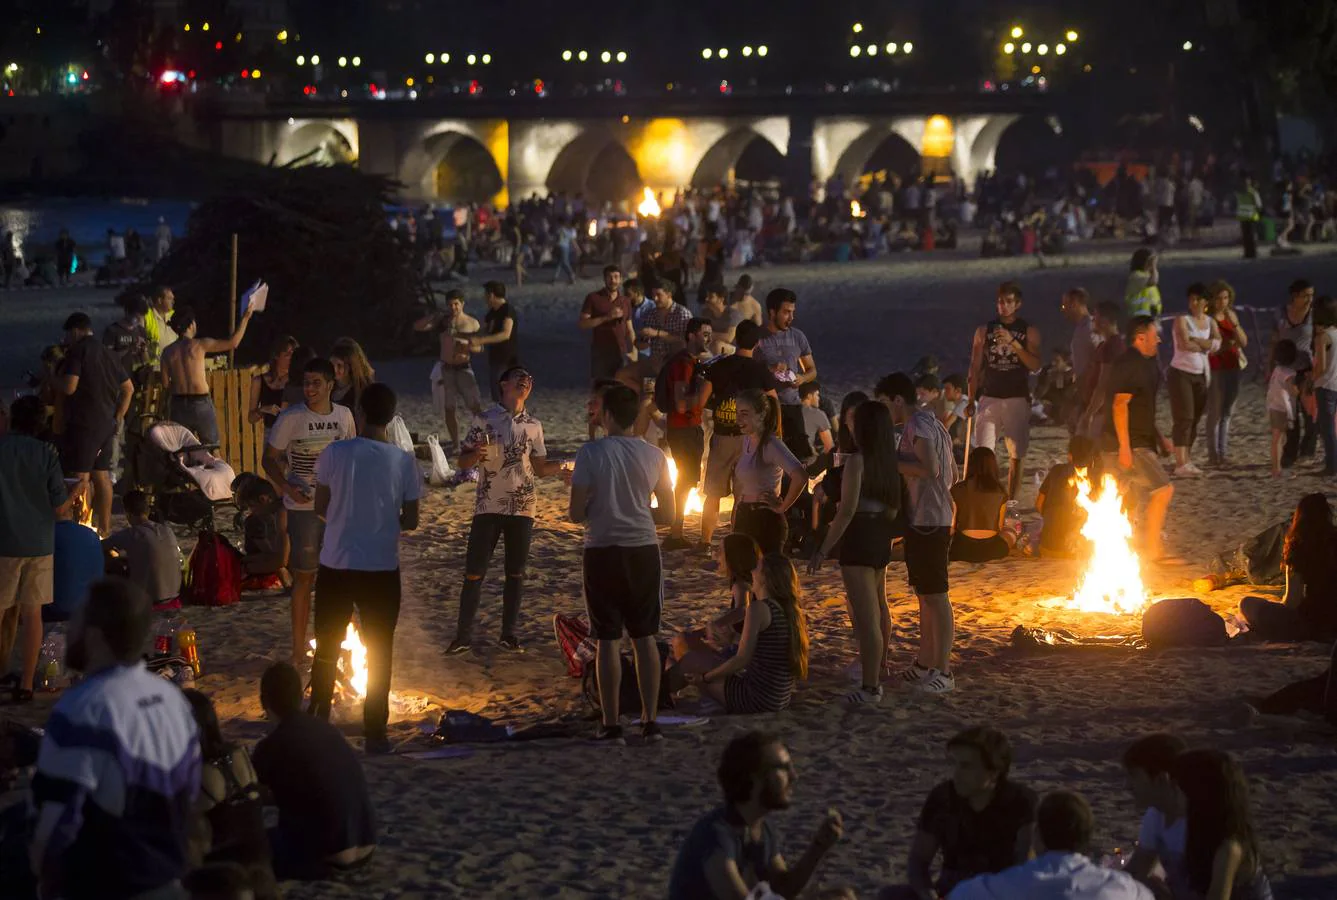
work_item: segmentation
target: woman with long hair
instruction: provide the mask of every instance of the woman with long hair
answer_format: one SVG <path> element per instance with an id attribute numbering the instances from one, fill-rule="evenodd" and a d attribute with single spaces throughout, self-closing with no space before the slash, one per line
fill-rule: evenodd
<path id="1" fill-rule="evenodd" d="M 737 395 L 737 425 L 743 436 L 743 447 L 733 472 L 735 503 L 733 515 L 734 532 L 752 535 L 764 554 L 781 553 L 788 536 L 787 513 L 802 494 L 808 480 L 804 467 L 778 437 L 780 414 L 778 400 L 760 390 L 750 389 Z M 782 478 L 787 475 L 789 479 L 788 491 L 780 497 Z"/>
<path id="2" fill-rule="evenodd" d="M 1171 774 L 1185 802 L 1186 847 L 1185 868 L 1191 890 L 1207 900 L 1272 900 L 1270 884 L 1263 870 L 1250 807 L 1248 783 L 1240 766 L 1228 753 L 1213 748 L 1187 751 L 1176 758 Z"/>
<path id="3" fill-rule="evenodd" d="M 675 638 L 673 650 L 677 660 L 694 650 L 714 651 L 736 645 L 743 626 L 746 609 L 751 599 L 752 577 L 761 558 L 761 552 L 755 540 L 746 534 L 732 533 L 724 537 L 719 551 L 720 561 L 729 584 L 730 596 L 730 609 L 715 619 L 705 628 L 681 633 Z"/>
<path id="4" fill-rule="evenodd" d="M 330 352 L 330 359 L 335 371 L 335 386 L 331 396 L 331 402 L 346 406 L 353 412 L 359 435 L 363 430 L 363 416 L 359 402 L 362 392 L 375 381 L 375 374 L 363 350 L 354 339 L 345 337 L 338 340 Z"/>
<path id="5" fill-rule="evenodd" d="M 188 856 L 193 868 L 208 863 L 231 862 L 243 866 L 247 871 L 257 898 L 278 898 L 279 894 L 272 869 L 270 846 L 265 828 L 258 776 L 245 749 L 223 739 L 215 709 L 209 697 L 196 689 L 182 691 L 190 705 L 198 729 L 202 762 L 200 790 L 188 841 Z"/>
<path id="6" fill-rule="evenodd" d="M 878 401 L 864 401 L 853 412 L 853 443 L 856 449 L 844 461 L 839 508 L 826 537 L 809 564 L 809 571 L 815 573 L 838 542 L 840 546 L 839 561 L 860 656 L 861 688 L 847 698 L 853 703 L 877 703 L 882 697 L 881 679 L 891 639 L 891 621 L 886 599 L 886 578 L 901 500 L 901 483 L 897 465 L 895 433 L 889 409 Z"/>
<path id="7" fill-rule="evenodd" d="M 807 678 L 809 639 L 797 573 L 788 558 L 773 552 L 763 557 L 753 572 L 751 599 L 746 609 L 742 633 L 737 653 L 728 660 L 717 654 L 694 652 L 685 655 L 679 666 L 688 684 L 699 685 L 703 694 L 722 704 L 728 714 L 778 712 L 788 707 L 798 680 Z"/>
<path id="8" fill-rule="evenodd" d="M 1007 558 L 1015 538 L 1004 529 L 1008 494 L 1001 482 L 996 454 L 990 447 L 976 447 L 969 452 L 966 478 L 952 487 L 951 494 L 955 505 L 952 542 L 949 553 L 949 560 L 981 563 Z"/>
<path id="9" fill-rule="evenodd" d="M 1163 310 L 1160 290 L 1158 285 L 1159 277 L 1156 253 L 1150 248 L 1143 247 L 1134 251 L 1130 260 L 1130 270 L 1125 289 L 1125 313 L 1127 318 L 1142 315 L 1159 316 Z"/>
<path id="10" fill-rule="evenodd" d="M 273 346 L 266 371 L 253 377 L 251 381 L 248 423 L 263 422 L 266 429 L 272 426 L 278 415 L 287 405 L 284 395 L 289 382 L 292 358 L 298 344 L 294 337 L 285 335 L 279 338 Z"/>
<path id="11" fill-rule="evenodd" d="M 1248 337 L 1234 309 L 1235 293 L 1231 285 L 1222 279 L 1208 285 L 1208 314 L 1215 320 L 1221 340 L 1220 348 L 1209 355 L 1211 378 L 1208 388 L 1206 423 L 1209 465 L 1224 465 L 1228 463 L 1228 448 L 1230 423 L 1239 392 L 1241 374 L 1246 363 L 1245 350 L 1248 344 Z"/>
<path id="12" fill-rule="evenodd" d="M 862 403 L 870 399 L 863 391 L 855 391 L 848 394 L 842 399 L 837 420 L 839 424 L 835 437 L 835 445 L 830 457 L 830 463 L 816 489 L 813 498 L 814 509 L 813 520 L 818 524 L 814 530 L 816 545 L 820 547 L 837 512 L 842 490 L 842 480 L 844 461 L 857 450 L 853 437 L 854 410 Z"/>
<path id="13" fill-rule="evenodd" d="M 1240 612 L 1249 624 L 1251 635 L 1265 640 L 1288 641 L 1331 641 L 1337 639 L 1337 528 L 1334 524 L 1333 512 L 1326 495 L 1313 492 L 1300 499 L 1284 541 L 1283 560 L 1286 588 L 1282 604 L 1254 596 L 1244 597 L 1240 604 Z"/>

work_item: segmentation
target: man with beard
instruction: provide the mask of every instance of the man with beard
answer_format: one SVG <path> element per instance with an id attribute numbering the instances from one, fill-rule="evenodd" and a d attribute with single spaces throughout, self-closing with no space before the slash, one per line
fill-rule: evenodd
<path id="1" fill-rule="evenodd" d="M 798 387 L 817 379 L 817 371 L 810 344 L 804 333 L 792 325 L 795 319 L 797 298 L 793 291 L 779 287 L 768 294 L 766 300 L 767 323 L 754 355 L 772 370 L 781 384 L 778 394 L 781 408 L 781 434 L 784 442 L 798 460 L 807 459 L 813 454 L 807 438 Z"/>
<path id="2" fill-rule="evenodd" d="M 200 784 L 201 754 L 196 725 L 188 701 L 173 683 L 147 671 L 141 659 L 153 616 L 149 598 L 124 580 L 107 579 L 94 584 L 70 631 L 66 665 L 85 674 L 85 680 L 65 692 L 52 709 L 41 744 L 32 795 L 38 816 L 30 857 L 42 885 L 42 896 L 79 900 L 150 897 L 173 900 L 182 896 L 178 883 L 187 870 L 187 837 Z"/>
<path id="3" fill-rule="evenodd" d="M 697 821 L 682 845 L 673 868 L 668 892 L 669 900 L 746 900 L 757 885 L 765 882 L 773 893 L 790 898 L 799 896 L 827 852 L 834 847 L 844 833 L 840 813 L 830 809 L 800 861 L 790 870 L 780 852 L 778 835 L 766 818 L 769 813 L 790 808 L 796 774 L 790 755 L 777 735 L 752 731 L 732 740 L 723 752 L 717 774 L 726 803 Z"/>

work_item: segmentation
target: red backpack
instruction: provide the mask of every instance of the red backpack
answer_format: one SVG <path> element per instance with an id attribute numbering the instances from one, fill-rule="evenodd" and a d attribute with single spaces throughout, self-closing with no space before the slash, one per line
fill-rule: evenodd
<path id="1" fill-rule="evenodd" d="M 219 606 L 229 605 L 239 601 L 242 576 L 241 554 L 221 535 L 215 531 L 201 531 L 196 545 L 191 554 L 181 600 L 188 605 Z"/>

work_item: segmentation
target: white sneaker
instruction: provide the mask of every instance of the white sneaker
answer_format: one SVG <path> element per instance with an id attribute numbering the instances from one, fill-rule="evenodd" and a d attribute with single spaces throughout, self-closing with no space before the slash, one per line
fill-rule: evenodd
<path id="1" fill-rule="evenodd" d="M 862 686 L 846 696 L 846 703 L 851 706 L 868 705 L 875 705 L 880 704 L 884 695 L 883 688 L 879 685 L 875 691 L 870 691 Z"/>
<path id="2" fill-rule="evenodd" d="M 956 688 L 953 674 L 932 669 L 929 676 L 921 680 L 914 685 L 915 689 L 926 693 L 939 694 L 950 692 Z"/>
<path id="3" fill-rule="evenodd" d="M 1197 477 L 1203 474 L 1202 470 L 1191 462 L 1177 467 L 1173 473 L 1175 477 Z"/>
<path id="4" fill-rule="evenodd" d="M 925 668 L 915 661 L 912 665 L 901 670 L 898 677 L 903 684 L 914 686 L 927 679 L 933 674 L 935 670 L 931 668 Z"/>

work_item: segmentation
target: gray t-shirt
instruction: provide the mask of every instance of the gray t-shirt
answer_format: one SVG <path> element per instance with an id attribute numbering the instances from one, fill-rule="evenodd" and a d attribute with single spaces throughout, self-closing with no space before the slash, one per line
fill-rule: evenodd
<path id="1" fill-rule="evenodd" d="M 799 359 L 812 353 L 811 347 L 804 333 L 795 327 L 784 331 L 772 333 L 768 332 L 757 345 L 754 352 L 754 357 L 760 359 L 770 368 L 782 362 L 788 370 L 796 374 L 800 372 Z M 782 405 L 798 405 L 800 401 L 797 388 L 789 384 L 783 384 L 778 391 L 778 399 Z"/>
<path id="2" fill-rule="evenodd" d="M 918 438 L 928 442 L 931 454 L 936 457 L 939 470 L 938 478 L 921 478 L 903 474 L 906 480 L 910 497 L 909 523 L 920 528 L 952 526 L 954 506 L 950 490 L 956 481 L 956 472 L 950 437 L 944 427 L 930 411 L 919 409 L 914 412 L 904 427 L 898 444 L 898 461 L 913 463 L 918 461 L 913 442 Z"/>
<path id="3" fill-rule="evenodd" d="M 1283 306 L 1275 326 L 1275 341 L 1290 340 L 1294 343 L 1298 352 L 1294 367 L 1298 372 L 1313 368 L 1312 349 L 1314 333 L 1312 311 L 1308 312 L 1299 324 L 1291 323 L 1287 309 Z"/>
<path id="4" fill-rule="evenodd" d="M 804 406 L 802 410 L 805 430 L 809 443 L 813 450 L 813 459 L 819 454 L 822 444 L 819 437 L 821 432 L 829 432 L 831 428 L 831 420 L 824 411 L 816 407 Z"/>
<path id="5" fill-rule="evenodd" d="M 652 491 L 667 468 L 667 459 L 660 449 L 638 438 L 626 436 L 609 436 L 583 445 L 576 456 L 572 485 L 589 489 L 589 498 L 585 528 L 585 547 L 634 547 L 658 544 L 656 528 L 650 504 Z"/>
<path id="6" fill-rule="evenodd" d="M 175 598 L 180 594 L 182 585 L 182 563 L 181 552 L 175 536 L 169 527 L 163 523 L 148 521 L 119 530 L 106 540 L 107 545 L 124 553 L 129 561 L 129 581 L 143 589 L 154 603 Z"/>

